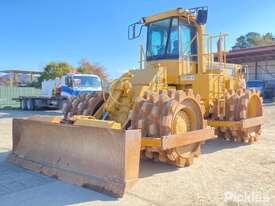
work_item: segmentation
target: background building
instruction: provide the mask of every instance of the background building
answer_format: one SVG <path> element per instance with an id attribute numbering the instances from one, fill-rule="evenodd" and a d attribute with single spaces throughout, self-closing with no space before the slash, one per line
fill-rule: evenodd
<path id="1" fill-rule="evenodd" d="M 262 80 L 266 82 L 267 83 L 272 83 L 275 79 L 275 45 L 270 45 L 268 46 L 264 46 L 242 49 L 238 49 L 230 51 L 227 55 L 227 61 L 231 63 L 236 63 L 244 65 L 248 66 L 247 67 L 247 74 L 246 79 L 249 80 Z"/>
<path id="2" fill-rule="evenodd" d="M 247 81 L 254 80 L 262 81 L 264 86 L 262 95 L 266 99 L 274 100 L 275 96 L 275 45 L 269 45 L 267 46 L 262 46 L 250 48 L 240 49 L 231 50 L 227 55 L 227 62 L 241 64 L 247 68 L 245 77 Z"/>
<path id="3" fill-rule="evenodd" d="M 16 86 L 21 87 L 32 86 L 33 83 L 38 81 L 38 79 L 41 75 L 42 72 L 33 71 L 23 70 L 3 70 L 1 71 L 0 72 L 0 86 Z"/>

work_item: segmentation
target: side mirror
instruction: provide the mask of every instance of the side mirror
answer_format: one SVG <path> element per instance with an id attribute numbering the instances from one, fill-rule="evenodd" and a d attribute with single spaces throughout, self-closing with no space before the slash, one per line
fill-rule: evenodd
<path id="1" fill-rule="evenodd" d="M 128 39 L 131 40 L 138 38 L 141 34 L 142 28 L 143 28 L 143 24 L 141 22 L 137 22 L 135 23 L 134 23 L 128 26 Z"/>
<path id="2" fill-rule="evenodd" d="M 197 13 L 196 22 L 200 25 L 205 25 L 207 21 L 208 14 L 208 10 L 206 9 L 201 9 L 197 11 Z"/>

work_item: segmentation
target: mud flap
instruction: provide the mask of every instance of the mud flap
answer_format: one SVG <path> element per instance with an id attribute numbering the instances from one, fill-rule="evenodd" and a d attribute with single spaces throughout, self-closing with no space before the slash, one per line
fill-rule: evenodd
<path id="1" fill-rule="evenodd" d="M 48 122 L 44 120 L 24 119 L 13 119 L 13 149 L 9 157 L 9 161 L 25 168 L 75 184 L 93 189 L 100 192 L 106 193 L 115 197 L 120 197 L 131 188 L 138 179 L 140 155 L 141 137 L 140 130 L 124 130 L 75 125 L 65 125 Z"/>

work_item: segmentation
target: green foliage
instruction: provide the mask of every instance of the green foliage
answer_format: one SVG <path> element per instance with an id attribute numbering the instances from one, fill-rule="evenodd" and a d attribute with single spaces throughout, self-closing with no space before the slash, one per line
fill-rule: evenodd
<path id="1" fill-rule="evenodd" d="M 69 64 L 62 62 L 58 63 L 56 62 L 52 62 L 48 64 L 44 67 L 44 70 L 41 76 L 41 79 L 44 80 L 54 79 L 62 77 L 64 74 L 69 73 L 72 68 Z"/>
<path id="2" fill-rule="evenodd" d="M 107 75 L 105 71 L 105 69 L 102 65 L 94 64 L 93 64 L 88 61 L 84 59 L 80 61 L 80 66 L 77 68 L 77 72 L 84 74 L 94 74 L 99 76 L 102 80 L 106 80 L 107 79 Z"/>
<path id="3" fill-rule="evenodd" d="M 256 32 L 250 32 L 245 35 L 243 35 L 237 38 L 236 41 L 235 45 L 231 48 L 233 49 L 248 48 L 257 46 L 261 46 L 275 44 L 275 35 L 274 35 L 271 33 L 270 32 L 263 35 L 260 34 Z"/>
<path id="4" fill-rule="evenodd" d="M 43 70 L 43 72 L 38 81 L 39 82 L 31 83 L 36 87 L 41 87 L 41 83 L 43 80 L 47 80 L 59 78 L 66 74 L 70 72 L 77 71 L 78 73 L 87 74 L 94 74 L 98 75 L 101 79 L 106 80 L 107 78 L 104 67 L 100 65 L 96 64 L 93 64 L 86 60 L 81 60 L 80 62 L 80 66 L 77 68 L 73 68 L 72 66 L 65 62 L 51 62 L 46 65 Z"/>

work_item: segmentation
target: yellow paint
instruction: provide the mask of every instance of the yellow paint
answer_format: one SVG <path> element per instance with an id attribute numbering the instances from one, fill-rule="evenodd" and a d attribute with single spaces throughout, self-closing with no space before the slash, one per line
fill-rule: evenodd
<path id="1" fill-rule="evenodd" d="M 186 133 L 186 132 L 191 130 L 191 124 L 190 120 L 191 121 L 188 115 L 185 111 L 181 110 L 183 111 L 178 112 L 176 116 L 174 118 L 173 124 L 174 122 L 173 129 L 173 133 L 177 134 L 181 134 Z"/>
<path id="2" fill-rule="evenodd" d="M 141 140 L 141 146 L 156 147 L 161 147 L 161 138 L 154 138 L 146 137 L 142 137 Z"/>
<path id="3" fill-rule="evenodd" d="M 74 115 L 72 120 L 75 120 L 73 121 L 78 120 L 87 120 L 96 119 L 92 116 L 78 115 Z"/>
<path id="4" fill-rule="evenodd" d="M 205 55 L 204 48 L 204 27 L 203 25 L 199 25 L 198 27 L 197 25 L 197 37 L 198 53 L 198 74 L 202 74 L 206 72 L 205 58 L 204 53 Z"/>
<path id="5" fill-rule="evenodd" d="M 189 19 L 189 21 L 195 22 L 195 20 L 194 16 L 190 15 L 185 9 L 179 8 L 180 9 L 176 9 L 164 12 L 154 15 L 142 18 L 142 20 L 144 23 L 145 24 L 149 24 L 147 23 L 153 22 L 158 20 L 167 18 L 177 16 L 184 18 Z"/>
<path id="6" fill-rule="evenodd" d="M 163 59 L 151 61 L 145 61 L 144 70 L 131 70 L 123 75 L 118 79 L 111 82 L 109 93 L 109 97 L 99 110 L 94 115 L 96 119 L 101 119 L 104 112 L 109 112 L 109 120 L 124 126 L 128 123 L 130 119 L 129 115 L 135 106 L 137 97 L 144 97 L 145 92 L 150 91 L 158 91 L 162 89 L 172 88 L 181 89 L 193 89 L 195 93 L 201 96 L 201 103 L 205 108 L 206 113 L 210 110 L 210 106 L 216 98 L 219 102 L 221 109 L 224 96 L 224 92 L 227 90 L 240 88 L 241 74 L 239 65 L 229 64 L 222 62 L 213 62 L 213 54 L 208 48 L 207 52 L 204 44 L 206 36 L 204 32 L 204 26 L 196 24 L 195 17 L 186 10 L 182 9 L 173 10 L 150 16 L 142 19 L 145 25 L 151 22 L 171 17 L 177 17 L 188 20 L 197 30 L 197 43 L 198 47 L 197 52 L 197 61 L 189 61 L 181 59 Z M 223 126 L 234 125 L 236 123 L 220 121 L 208 123 L 214 126 Z M 110 123 L 105 124 L 103 120 L 103 123 L 90 123 L 96 125 L 110 127 Z M 229 74 L 229 69 L 233 71 L 233 75 Z"/>
<path id="7" fill-rule="evenodd" d="M 258 97 L 257 94 L 253 93 L 255 94 L 251 95 L 248 105 L 247 116 L 247 118 L 257 117 L 261 115 L 262 113 L 261 108 L 263 108 L 259 105 L 261 105 L 261 102 L 260 102 Z"/>
<path id="8" fill-rule="evenodd" d="M 217 127 L 229 127 L 240 126 L 241 122 L 240 124 L 240 121 L 207 121 L 208 126 Z"/>
<path id="9" fill-rule="evenodd" d="M 79 119 L 74 122 L 74 125 L 88 126 L 97 127 L 106 128 L 117 129 L 121 129 L 121 124 L 113 121 L 100 120 L 83 118 L 84 119 Z"/>
<path id="10" fill-rule="evenodd" d="M 52 118 L 51 122 L 54 123 L 55 123 L 59 124 L 61 120 L 61 117 L 57 116 L 56 116 L 52 117 Z"/>

